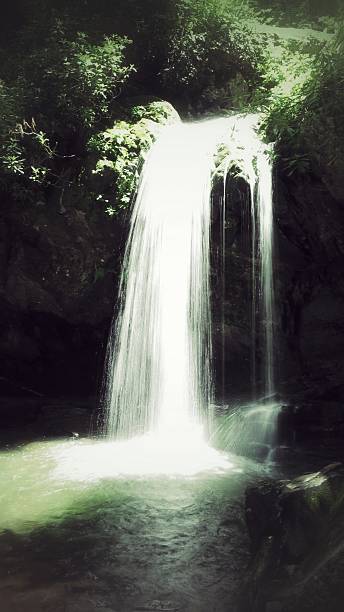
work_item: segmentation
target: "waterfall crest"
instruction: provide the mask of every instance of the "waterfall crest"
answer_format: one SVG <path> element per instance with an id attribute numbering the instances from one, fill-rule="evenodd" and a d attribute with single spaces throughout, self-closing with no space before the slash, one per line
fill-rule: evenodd
<path id="1" fill-rule="evenodd" d="M 272 145 L 267 145 L 259 138 L 258 131 L 260 116 L 256 114 L 234 116 L 228 119 L 227 127 L 228 133 L 224 141 L 228 149 L 228 153 L 219 171 L 223 173 L 224 189 L 228 172 L 233 168 L 239 172 L 248 185 L 250 200 L 250 230 L 252 270 L 251 291 L 251 328 L 252 348 L 251 371 L 252 387 L 254 399 L 257 380 L 257 338 L 260 333 L 264 341 L 261 350 L 261 358 L 262 364 L 261 373 L 263 392 L 266 397 L 272 396 L 275 390 L 274 375 L 274 361 L 273 330 L 275 315 L 275 304 L 273 274 L 273 216 Z M 228 282 L 230 282 L 230 271 L 228 271 Z M 223 213 L 224 221 L 227 215 Z"/>
<path id="2" fill-rule="evenodd" d="M 226 144 L 229 152 L 223 170 L 224 176 L 234 164 L 239 167 L 251 190 L 254 230 L 258 235 L 259 248 L 260 284 L 253 283 L 261 300 L 265 332 L 265 381 L 267 394 L 273 391 L 273 342 L 272 338 L 273 304 L 272 263 L 272 205 L 271 164 L 267 150 L 257 135 L 258 116 L 249 115 L 217 119 L 196 123 L 178 123 L 164 128 L 151 150 L 144 165 L 133 211 L 123 267 L 120 289 L 120 311 L 110 334 L 104 387 L 105 431 L 110 437 L 129 438 L 150 431 L 175 435 L 201 425 L 208 412 L 212 390 L 211 357 L 210 266 L 210 231 L 212 174 L 215 168 L 215 155 L 220 144 Z"/>

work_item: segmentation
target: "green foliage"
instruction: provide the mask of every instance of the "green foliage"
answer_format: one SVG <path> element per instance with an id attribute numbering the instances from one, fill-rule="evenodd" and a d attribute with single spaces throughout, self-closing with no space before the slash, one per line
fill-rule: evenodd
<path id="1" fill-rule="evenodd" d="M 71 124 L 75 128 L 91 128 L 102 119 L 108 115 L 112 101 L 120 94 L 121 88 L 134 68 L 125 64 L 124 56 L 125 49 L 129 43 L 128 39 L 115 35 L 105 37 L 99 42 L 91 42 L 85 33 L 79 32 L 73 40 L 68 40 L 62 23 L 57 21 L 44 47 L 33 53 L 24 64 L 25 73 L 30 75 L 32 86 L 32 94 L 37 101 L 40 109 L 43 103 L 48 103 L 50 112 L 54 111 L 55 116 Z"/>
<path id="2" fill-rule="evenodd" d="M 22 158 L 22 151 L 17 136 L 17 122 L 20 111 L 20 100 L 18 100 L 18 92 L 13 88 L 8 87 L 3 81 L 0 81 L 0 114 L 1 118 L 0 125 L 0 158 L 2 162 L 4 170 L 8 173 L 18 174 L 19 175 L 24 173 L 23 167 L 24 161 Z"/>
<path id="3" fill-rule="evenodd" d="M 137 77 L 138 94 L 148 92 L 168 96 L 193 110 L 207 110 L 246 101 L 254 84 L 261 78 L 264 58 L 258 40 L 245 25 L 243 18 L 251 15 L 246 0 L 145 0 L 119 0 L 115 3 L 98 0 L 88 0 L 83 9 L 76 4 L 63 1 L 58 19 L 59 1 L 52 0 L 50 11 L 43 0 L 33 0 L 32 5 L 33 16 L 26 11 L 27 26 L 14 42 L 1 67 L 2 80 L 0 86 L 0 185 L 18 199 L 32 202 L 43 199 L 51 186 L 62 190 L 74 182 L 87 180 L 89 151 L 96 159 L 94 180 L 109 179 L 109 186 L 97 190 L 96 197 L 107 205 L 109 212 L 126 207 L 136 183 L 142 156 L 154 137 L 152 124 L 170 121 L 170 108 L 163 103 L 138 104 L 125 112 L 121 98 L 137 94 L 129 91 L 130 77 L 136 70 L 127 59 L 130 41 L 124 32 L 135 37 L 130 51 L 140 71 Z M 114 25 L 120 27 L 121 35 L 113 32 Z"/>
<path id="4" fill-rule="evenodd" d="M 334 18 L 338 13 L 341 7 L 341 0 L 252 0 L 252 3 L 261 19 L 268 23 L 274 23 L 283 26 L 294 25 L 297 27 L 309 26 L 323 28 L 324 25 L 332 28 Z"/>
<path id="5" fill-rule="evenodd" d="M 288 173 L 308 172 L 313 164 L 325 164 L 328 172 L 338 175 L 343 170 L 343 45 L 340 32 L 333 44 L 327 44 L 321 28 L 331 33 L 339 28 L 335 16 L 324 16 L 322 7 L 341 0 L 316 0 L 317 9 L 311 18 L 311 0 L 296 0 L 287 6 L 284 0 L 190 0 L 88 0 L 82 3 L 72 3 L 67 0 L 31 0 L 23 9 L 24 31 L 6 33 L 6 46 L 0 51 L 0 187 L 17 199 L 35 202 L 49 196 L 52 187 L 62 190 L 72 184 L 87 185 L 90 197 L 103 203 L 110 215 L 126 208 L 136 187 L 139 170 L 146 151 L 154 139 L 158 124 L 170 121 L 173 116 L 170 105 L 158 101 L 130 106 L 130 100 L 144 100 L 150 95 L 168 98 L 186 113 L 194 114 L 239 109 L 265 111 L 266 119 L 263 126 L 267 139 L 275 141 Z M 306 27 L 303 31 L 284 27 L 282 35 L 275 23 L 283 26 L 294 23 L 316 28 L 318 37 Z M 90 178 L 90 165 L 95 172 Z"/>
<path id="6" fill-rule="evenodd" d="M 263 45 L 247 25 L 245 18 L 251 14 L 246 2 L 219 2 L 215 0 L 180 0 L 176 4 L 176 18 L 169 35 L 166 63 L 161 70 L 161 77 L 164 84 L 174 96 L 184 97 L 190 101 L 197 99 L 200 109 L 213 106 L 233 106 L 233 84 L 240 74 L 242 89 L 246 83 L 248 90 L 262 79 L 262 64 L 264 60 Z"/>
<path id="7" fill-rule="evenodd" d="M 96 200 L 106 204 L 106 210 L 110 215 L 115 214 L 116 209 L 111 202 L 116 202 L 119 210 L 127 207 L 137 182 L 140 157 L 143 151 L 148 149 L 153 141 L 144 119 L 135 124 L 131 125 L 124 121 L 116 122 L 113 127 L 93 137 L 89 143 L 89 150 L 100 155 L 93 173 L 106 178 L 106 194 L 98 193 Z M 109 188 L 113 192 L 108 195 Z"/>
<path id="8" fill-rule="evenodd" d="M 288 95 L 275 96 L 268 113 L 264 128 L 269 139 L 276 141 L 288 174 L 309 171 L 310 167 L 322 168 L 325 173 L 339 177 L 343 176 L 344 168 L 344 45 L 343 28 L 340 28 L 333 42 L 323 47 L 312 67 L 307 73 L 303 82 L 296 84 Z"/>
<path id="9" fill-rule="evenodd" d="M 24 101 L 18 86 L 8 87 L 4 82 L 0 82 L 0 114 L 2 118 L 0 122 L 0 183 L 5 188 L 11 191 L 13 196 L 19 199 L 25 199 L 33 190 L 28 187 L 28 183 L 40 185 L 45 182 L 49 164 L 55 153 L 51 147 L 49 140 L 44 131 L 37 129 L 34 118 L 29 122 L 22 118 L 25 112 Z"/>
<path id="10" fill-rule="evenodd" d="M 146 105 L 138 105 L 131 107 L 129 112 L 129 116 L 132 121 L 139 121 L 142 119 L 150 119 L 150 120 L 158 123 L 163 124 L 170 122 L 175 116 L 175 112 L 172 106 L 168 103 L 164 101 L 153 101 Z"/>
<path id="11" fill-rule="evenodd" d="M 67 163 L 84 155 L 84 145 L 90 132 L 109 118 L 115 99 L 121 94 L 121 89 L 133 71 L 133 67 L 125 61 L 125 51 L 129 43 L 128 39 L 115 35 L 104 37 L 98 41 L 92 41 L 83 33 L 77 33 L 74 39 L 69 40 L 62 22 L 57 20 L 40 47 L 33 50 L 21 60 L 17 74 L 0 83 L 0 108 L 1 112 L 0 129 L 1 142 L 0 149 L 0 181 L 16 198 L 29 199 L 34 197 L 36 189 L 56 183 L 63 174 L 63 160 Z"/>
<path id="12" fill-rule="evenodd" d="M 147 105 L 140 105 L 132 107 L 129 111 L 129 117 L 136 122 L 132 123 L 125 121 L 117 121 L 112 127 L 93 136 L 88 143 L 88 150 L 97 157 L 93 172 L 98 178 L 98 192 L 95 196 L 96 200 L 104 204 L 108 214 L 113 215 L 128 207 L 132 196 L 137 186 L 140 168 L 146 153 L 152 144 L 160 124 L 166 124 L 173 115 L 171 106 L 163 102 L 153 102 Z"/>

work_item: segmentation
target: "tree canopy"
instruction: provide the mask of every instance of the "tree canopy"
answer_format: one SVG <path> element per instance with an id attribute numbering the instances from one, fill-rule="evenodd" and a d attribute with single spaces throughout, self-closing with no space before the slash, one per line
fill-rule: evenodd
<path id="1" fill-rule="evenodd" d="M 120 209 L 129 201 L 141 154 L 153 138 L 148 120 L 165 121 L 165 106 L 152 107 L 152 102 L 164 99 L 172 102 L 182 115 L 189 116 L 245 110 L 259 110 L 265 112 L 265 137 L 277 141 L 289 172 L 306 170 L 311 163 L 325 163 L 335 174 L 341 170 L 343 111 L 343 32 L 337 0 L 322 1 L 296 0 L 290 3 L 280 0 L 268 3 L 263 0 L 120 0 L 84 0 L 71 3 L 66 0 L 15 0 L 3 12 L 0 78 L 0 188 L 8 197 L 28 203 L 46 199 L 52 188 L 64 189 L 72 181 L 87 185 L 93 200 L 104 202 L 109 211 Z M 111 171 L 112 202 L 99 185 L 99 177 Z M 300 19 L 306 33 L 300 38 L 287 29 Z M 146 108 L 138 118 L 131 108 Z M 329 39 L 315 36 L 327 31 Z"/>

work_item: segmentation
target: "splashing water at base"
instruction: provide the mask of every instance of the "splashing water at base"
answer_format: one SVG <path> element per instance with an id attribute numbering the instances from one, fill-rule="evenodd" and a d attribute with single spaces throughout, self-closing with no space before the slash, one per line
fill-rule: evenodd
<path id="1" fill-rule="evenodd" d="M 0 451 L 2 486 L 0 492 L 0 550 L 2 562 L 0 569 L 1 609 L 7 612 L 57 611 L 82 612 L 150 610 L 182 610 L 186 612 L 209 612 L 215 600 L 218 612 L 234 609 L 241 581 L 246 575 L 249 551 L 247 534 L 242 526 L 244 519 L 243 496 L 246 487 L 261 477 L 262 467 L 240 458 L 229 458 L 231 469 L 216 469 L 196 475 L 159 476 L 161 448 L 157 448 L 155 463 L 149 463 L 150 474 L 146 475 L 147 463 L 144 453 L 154 457 L 150 442 L 145 449 L 142 440 L 124 443 L 89 440 L 77 440 L 38 442 Z M 175 471 L 179 448 L 176 443 L 170 455 Z M 133 447 L 137 447 L 136 465 L 130 464 Z M 187 449 L 184 444 L 181 455 L 184 465 Z M 209 462 L 205 456 L 202 465 Z M 123 470 L 128 473 L 119 477 Z"/>
<path id="2" fill-rule="evenodd" d="M 206 445 L 200 436 L 190 440 L 189 436 L 179 441 L 178 446 L 173 440 L 151 434 L 147 434 L 127 441 L 106 441 L 97 439 L 61 440 L 38 442 L 24 444 L 12 449 L 0 450 L 0 462 L 2 477 L 2 489 L 0 493 L 0 532 L 7 528 L 30 530 L 33 525 L 52 521 L 59 516 L 63 517 L 70 507 L 76 507 L 86 494 L 93 496 L 93 491 L 121 488 L 126 485 L 140 489 L 142 481 L 148 489 L 160 488 L 161 495 L 168 482 L 184 483 L 202 482 L 211 479 L 224 478 L 228 483 L 242 474 L 255 473 L 258 468 L 253 464 L 236 456 L 220 452 Z"/>
<path id="3" fill-rule="evenodd" d="M 194 429 L 186 430 L 184 438 L 176 440 L 167 435 L 161 435 L 150 433 L 125 441 L 108 442 L 92 441 L 82 444 L 76 444 L 72 449 L 70 445 L 61 446 L 55 456 L 57 463 L 54 472 L 55 476 L 65 479 L 84 481 L 118 477 L 123 478 L 129 477 L 170 476 L 192 477 L 209 471 L 222 473 L 234 469 L 233 463 L 227 455 L 223 454 L 208 446 L 204 441 L 201 432 Z"/>
<path id="4" fill-rule="evenodd" d="M 252 403 L 249 404 L 227 407 L 225 411 L 221 408 L 217 417 L 213 435 L 217 445 L 221 448 L 238 455 L 247 456 L 261 460 L 270 460 L 273 451 L 277 444 L 277 421 L 280 410 L 280 404 L 273 402 Z"/>

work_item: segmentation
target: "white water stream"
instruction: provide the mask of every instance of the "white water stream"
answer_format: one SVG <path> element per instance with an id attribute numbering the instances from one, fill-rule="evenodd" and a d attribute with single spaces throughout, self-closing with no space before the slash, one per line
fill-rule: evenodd
<path id="1" fill-rule="evenodd" d="M 105 431 L 110 438 L 130 439 L 147 434 L 152 448 L 161 446 L 161 440 L 176 444 L 174 452 L 178 454 L 178 444 L 188 453 L 193 447 L 202 454 L 202 428 L 209 413 L 212 387 L 211 358 L 210 260 L 210 233 L 212 176 L 215 169 L 215 156 L 221 144 L 225 144 L 229 152 L 222 169 L 225 184 L 226 174 L 232 166 L 238 167 L 249 184 L 252 198 L 252 227 L 258 237 L 259 283 L 252 283 L 257 287 L 264 327 L 265 385 L 267 395 L 273 393 L 273 329 L 272 238 L 272 187 L 269 151 L 257 135 L 258 116 L 250 115 L 224 118 L 195 123 L 177 123 L 164 129 L 152 147 L 143 169 L 133 212 L 121 279 L 119 316 L 112 326 L 107 357 L 104 400 L 106 417 Z"/>

